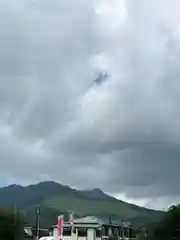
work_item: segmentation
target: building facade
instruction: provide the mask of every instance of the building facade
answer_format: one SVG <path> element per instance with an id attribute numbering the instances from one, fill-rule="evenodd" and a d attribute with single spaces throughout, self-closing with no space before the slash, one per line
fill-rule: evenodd
<path id="1" fill-rule="evenodd" d="M 72 235 L 74 239 L 75 240 L 83 240 L 92 239 L 92 240 L 96 239 L 97 240 L 110 238 L 108 237 L 112 236 L 116 236 L 120 238 L 121 239 L 127 239 L 131 238 L 131 234 L 132 228 L 130 224 L 116 223 L 109 220 L 108 221 L 102 220 L 93 216 L 88 216 L 86 217 L 81 218 L 77 219 L 74 219 L 73 229 L 71 229 L 70 224 L 69 222 L 64 222 L 63 227 L 63 239 L 69 240 L 72 239 Z M 59 236 L 58 235 L 58 229 L 57 225 L 56 225 L 52 227 L 52 235 L 55 237 Z"/>

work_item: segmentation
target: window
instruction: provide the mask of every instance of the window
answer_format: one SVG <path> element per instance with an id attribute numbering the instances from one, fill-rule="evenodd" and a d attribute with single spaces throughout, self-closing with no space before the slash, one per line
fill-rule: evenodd
<path id="1" fill-rule="evenodd" d="M 71 228 L 63 228 L 63 236 L 71 236 Z"/>
<path id="2" fill-rule="evenodd" d="M 126 230 L 124 230 L 124 237 L 128 237 L 128 231 Z"/>
<path id="3" fill-rule="evenodd" d="M 101 232 L 102 237 L 103 236 L 106 236 L 106 232 L 104 227 L 102 227 Z"/>
<path id="4" fill-rule="evenodd" d="M 119 236 L 122 237 L 122 230 L 123 229 L 119 228 Z"/>
<path id="5" fill-rule="evenodd" d="M 119 236 L 119 232 L 117 228 L 114 228 L 114 236 L 117 236 L 115 237 Z"/>
<path id="6" fill-rule="evenodd" d="M 118 230 L 118 234 L 121 238 L 122 236 L 122 229 L 120 227 Z"/>
<path id="7" fill-rule="evenodd" d="M 100 238 L 101 236 L 101 230 L 100 229 L 96 229 L 96 237 Z"/>
<path id="8" fill-rule="evenodd" d="M 105 236 L 109 236 L 109 228 L 107 226 L 105 229 Z"/>
<path id="9" fill-rule="evenodd" d="M 78 237 L 87 237 L 87 229 L 85 228 L 79 228 L 78 231 Z"/>

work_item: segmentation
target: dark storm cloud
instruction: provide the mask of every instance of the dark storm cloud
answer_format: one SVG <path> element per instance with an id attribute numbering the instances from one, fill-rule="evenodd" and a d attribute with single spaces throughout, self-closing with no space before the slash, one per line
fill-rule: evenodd
<path id="1" fill-rule="evenodd" d="M 81 188 L 100 187 L 108 192 L 115 193 L 125 192 L 131 198 L 180 197 L 179 179 L 180 155 L 180 113 L 179 102 L 180 84 L 179 80 L 180 74 L 179 66 L 180 58 L 180 30 L 179 26 L 180 20 L 178 12 L 179 2 L 167 0 L 159 1 L 111 1 L 89 1 L 79 0 L 75 2 L 69 1 L 41 0 L 37 1 L 10 0 L 0 3 L 0 81 L 0 164 L 3 175 L 20 182 L 47 180 L 55 180 Z M 87 88 L 93 80 L 95 72 L 101 68 L 109 73 L 110 77 L 107 83 L 93 88 L 86 92 Z"/>

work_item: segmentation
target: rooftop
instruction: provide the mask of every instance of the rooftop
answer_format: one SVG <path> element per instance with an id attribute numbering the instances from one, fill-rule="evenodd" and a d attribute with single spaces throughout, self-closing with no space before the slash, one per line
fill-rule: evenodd
<path id="1" fill-rule="evenodd" d="M 85 217 L 74 219 L 74 225 L 78 227 L 91 227 L 89 226 L 93 227 L 97 227 L 98 228 L 102 226 L 102 225 L 106 225 L 110 226 L 109 225 L 117 227 L 123 227 L 121 226 L 127 227 L 131 225 L 132 224 L 126 224 L 120 221 L 115 221 L 108 219 L 101 219 L 94 216 L 85 216 Z M 68 222 L 64 222 L 64 227 L 69 227 L 70 225 L 70 223 Z M 58 226 L 56 225 L 52 226 L 54 227 Z"/>

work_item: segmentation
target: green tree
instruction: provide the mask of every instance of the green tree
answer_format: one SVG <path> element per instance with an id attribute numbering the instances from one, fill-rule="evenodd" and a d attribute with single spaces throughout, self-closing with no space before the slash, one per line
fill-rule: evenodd
<path id="1" fill-rule="evenodd" d="M 5 240 L 19 240 L 23 239 L 23 221 L 20 215 L 15 213 L 2 210 L 0 210 L 0 239 Z"/>
<path id="2" fill-rule="evenodd" d="M 172 206 L 167 213 L 161 224 L 161 227 L 158 229 L 160 234 L 161 234 L 162 238 L 167 239 L 180 239 L 180 205 L 176 205 L 178 206 Z"/>
<path id="3" fill-rule="evenodd" d="M 173 206 L 169 208 L 169 209 L 160 223 L 155 224 L 151 226 L 147 229 L 147 235 L 146 237 L 141 235 L 141 238 L 138 239 L 149 240 L 180 240 L 180 205 L 176 205 L 178 206 Z"/>

